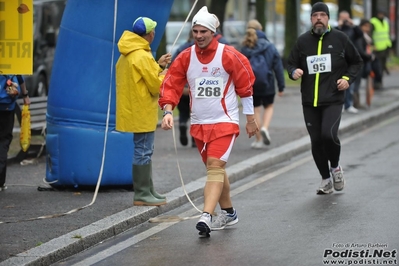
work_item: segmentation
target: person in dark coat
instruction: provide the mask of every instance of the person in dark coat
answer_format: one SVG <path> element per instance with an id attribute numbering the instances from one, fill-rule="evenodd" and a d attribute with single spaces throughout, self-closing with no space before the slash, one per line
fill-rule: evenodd
<path id="1" fill-rule="evenodd" d="M 278 89 L 278 95 L 282 97 L 285 86 L 284 70 L 281 58 L 275 46 L 265 38 L 258 36 L 261 36 L 256 29 L 252 27 L 248 27 L 241 51 L 250 61 L 256 77 L 256 80 L 253 86 L 254 91 L 253 96 L 254 109 L 255 113 L 255 118 L 258 124 L 261 128 L 260 132 L 257 132 L 255 141 L 251 145 L 252 148 L 258 149 L 270 144 L 271 140 L 269 132 L 269 127 L 273 114 L 274 109 L 273 105 L 276 92 L 275 85 L 275 78 L 277 79 Z M 261 56 L 260 60 L 253 58 L 258 56 Z M 264 109 L 263 116 L 262 115 L 262 109 Z M 256 73 L 260 70 L 259 74 Z"/>
<path id="2" fill-rule="evenodd" d="M 370 35 L 372 26 L 370 21 L 366 19 L 362 19 L 359 25 L 360 29 L 362 30 L 363 36 L 357 39 L 355 43 L 356 48 L 363 60 L 363 67 L 353 84 L 354 88 L 353 97 L 353 103 L 355 108 L 364 108 L 360 102 L 359 92 L 361 80 L 363 78 L 368 78 L 370 74 L 372 67 L 372 63 L 376 58 L 372 50 L 373 43 L 372 39 Z"/>

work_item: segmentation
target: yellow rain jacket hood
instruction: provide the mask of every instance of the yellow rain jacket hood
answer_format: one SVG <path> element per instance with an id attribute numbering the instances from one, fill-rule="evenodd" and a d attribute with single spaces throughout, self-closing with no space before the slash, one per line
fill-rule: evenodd
<path id="1" fill-rule="evenodd" d="M 150 46 L 147 40 L 136 34 L 130 31 L 124 31 L 118 43 L 118 47 L 121 54 L 116 64 L 116 130 L 124 132 L 142 133 L 155 131 L 158 120 L 158 102 L 160 87 L 165 75 L 159 75 L 162 70 L 153 57 Z"/>

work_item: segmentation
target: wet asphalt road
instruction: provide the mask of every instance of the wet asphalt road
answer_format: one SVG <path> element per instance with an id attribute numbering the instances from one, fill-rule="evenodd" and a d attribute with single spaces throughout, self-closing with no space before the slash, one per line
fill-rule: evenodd
<path id="1" fill-rule="evenodd" d="M 239 223 L 222 231 L 212 232 L 209 238 L 199 237 L 195 229 L 196 219 L 173 223 L 146 223 L 56 265 L 234 265 L 305 265 L 329 265 L 339 260 L 346 265 L 376 265 L 385 261 L 397 266 L 397 251 L 399 247 L 399 182 L 397 174 L 399 143 L 399 116 L 397 115 L 357 134 L 346 134 L 340 139 L 343 143 L 341 164 L 345 172 L 346 186 L 342 192 L 335 192 L 329 195 L 316 195 L 315 191 L 320 182 L 318 173 L 309 152 L 297 156 L 291 160 L 275 166 L 266 171 L 254 174 L 232 185 L 233 203 L 239 214 Z M 191 206 L 186 205 L 173 211 L 170 215 L 190 216 L 198 214 Z M 201 200 L 195 202 L 200 208 Z"/>

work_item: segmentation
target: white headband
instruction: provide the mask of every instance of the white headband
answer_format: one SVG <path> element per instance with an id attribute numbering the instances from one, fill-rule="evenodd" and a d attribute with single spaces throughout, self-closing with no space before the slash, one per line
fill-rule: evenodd
<path id="1" fill-rule="evenodd" d="M 213 32 L 216 32 L 216 28 L 218 28 L 220 24 L 220 23 L 216 15 L 209 13 L 207 7 L 205 6 L 203 6 L 197 13 L 193 18 L 192 23 L 192 27 L 196 26 L 194 25 L 199 25 L 203 26 L 207 28 Z"/>

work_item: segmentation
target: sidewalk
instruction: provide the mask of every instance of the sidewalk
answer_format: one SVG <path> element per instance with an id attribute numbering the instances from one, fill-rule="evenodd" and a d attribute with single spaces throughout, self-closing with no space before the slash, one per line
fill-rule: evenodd
<path id="1" fill-rule="evenodd" d="M 101 189 L 93 205 L 82 210 L 61 217 L 13 223 L 0 224 L 0 265 L 48 265 L 79 252 L 148 220 L 150 218 L 188 202 L 181 187 L 173 141 L 172 131 L 157 129 L 155 139 L 155 152 L 153 158 L 154 183 L 158 192 L 167 194 L 168 205 L 160 207 L 132 207 L 133 192 L 122 189 Z M 309 138 L 303 120 L 299 88 L 286 88 L 285 96 L 281 98 L 276 96 L 274 116 L 270 127 L 271 145 L 261 150 L 250 149 L 253 138 L 249 139 L 245 133 L 245 120 L 242 116 L 241 134 L 238 138 L 227 166 L 227 172 L 231 181 L 234 182 L 271 165 L 287 160 L 296 155 L 310 149 Z M 45 163 L 45 155 L 35 164 L 23 165 L 15 164 L 9 165 L 7 180 L 8 190 L 0 193 L 0 222 L 12 221 L 62 213 L 88 205 L 93 199 L 94 191 L 67 190 L 57 191 L 38 191 L 38 187 L 47 187 L 43 180 L 46 174 Z M 394 72 L 384 78 L 385 91 L 376 92 L 370 110 L 361 110 L 357 115 L 344 113 L 341 121 L 340 134 L 364 127 L 399 109 L 399 72 Z M 206 171 L 195 148 L 181 146 L 178 139 L 178 131 L 176 126 L 177 153 L 182 175 L 191 199 L 201 197 Z M 362 90 L 362 104 L 365 98 Z M 345 146 L 341 152 L 345 153 Z M 342 162 L 344 169 L 346 162 Z"/>

